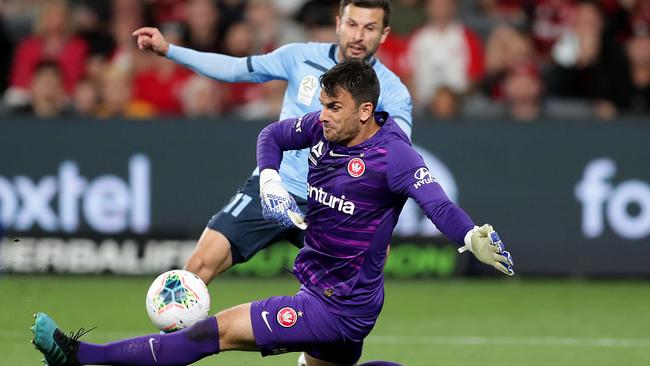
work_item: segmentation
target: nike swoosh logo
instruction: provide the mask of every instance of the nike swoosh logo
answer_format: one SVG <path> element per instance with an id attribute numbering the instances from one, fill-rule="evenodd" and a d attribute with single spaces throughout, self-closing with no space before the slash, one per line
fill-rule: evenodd
<path id="1" fill-rule="evenodd" d="M 155 362 L 157 363 L 157 358 L 154 351 L 154 346 L 155 338 L 151 337 L 148 341 L 149 343 L 150 349 Z"/>
<path id="2" fill-rule="evenodd" d="M 272 330 L 268 321 L 267 317 L 269 314 L 269 312 L 267 311 L 263 311 L 261 314 L 264 322 L 271 333 L 272 331 Z"/>
<path id="3" fill-rule="evenodd" d="M 332 157 L 348 157 L 351 155 L 346 154 L 342 154 L 334 153 L 332 149 L 331 151 L 330 149 L 329 154 Z"/>

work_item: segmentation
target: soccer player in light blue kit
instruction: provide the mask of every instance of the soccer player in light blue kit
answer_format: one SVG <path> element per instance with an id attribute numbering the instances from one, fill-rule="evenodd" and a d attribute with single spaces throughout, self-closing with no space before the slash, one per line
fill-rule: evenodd
<path id="1" fill-rule="evenodd" d="M 105 344 L 90 344 L 65 335 L 46 314 L 36 314 L 33 341 L 51 366 L 87 364 L 134 365 L 185 365 L 226 350 L 258 350 L 265 356 L 294 351 L 306 351 L 308 366 L 352 366 L 360 359 L 364 339 L 372 330 L 382 308 L 384 299 L 383 271 L 388 246 L 400 212 L 407 198 L 412 197 L 432 221 L 447 237 L 471 252 L 481 261 L 508 275 L 514 275 L 512 258 L 490 224 L 478 228 L 464 211 L 449 200 L 411 144 L 407 136 L 388 113 L 375 110 L 380 88 L 375 72 L 367 62 L 347 58 L 321 76 L 320 100 L 323 110 L 271 124 L 260 133 L 257 146 L 257 159 L 262 181 L 260 192 L 265 215 L 277 222 L 293 222 L 289 215 L 301 213 L 295 202 L 285 188 L 278 172 L 285 151 L 309 147 L 308 202 L 307 216 L 300 223 L 306 230 L 305 244 L 296 258 L 294 271 L 302 286 L 294 296 L 278 296 L 233 307 L 177 333 L 148 335 Z M 371 365 L 395 365 L 379 361 Z"/>
<path id="2" fill-rule="evenodd" d="M 142 28 L 134 31 L 140 49 L 149 50 L 192 69 L 198 73 L 226 82 L 263 82 L 275 79 L 288 80 L 280 119 L 299 117 L 320 108 L 318 97 L 320 90 L 318 79 L 320 75 L 345 58 L 367 59 L 371 63 L 379 78 L 382 89 L 377 108 L 388 111 L 407 135 L 411 135 L 411 99 L 408 91 L 399 78 L 373 56 L 378 47 L 386 38 L 390 31 L 389 22 L 391 8 L 389 0 L 341 0 L 337 24 L 338 44 L 320 43 L 289 44 L 265 55 L 236 58 L 219 54 L 199 52 L 167 43 L 156 28 Z M 283 227 L 263 219 L 259 199 L 259 177 L 257 172 L 241 187 L 228 204 L 212 217 L 200 238 L 196 248 L 186 264 L 185 269 L 197 274 L 207 284 L 217 275 L 238 263 L 246 262 L 260 250 L 273 243 L 285 239 L 299 247 L 303 245 L 304 233 L 290 225 Z M 279 173 L 287 188 L 302 209 L 306 208 L 307 188 L 307 150 L 285 151 Z"/>

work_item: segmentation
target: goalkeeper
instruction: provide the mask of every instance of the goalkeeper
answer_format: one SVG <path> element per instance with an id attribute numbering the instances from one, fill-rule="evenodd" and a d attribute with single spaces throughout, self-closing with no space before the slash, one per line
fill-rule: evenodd
<path id="1" fill-rule="evenodd" d="M 237 58 L 219 54 L 199 52 L 168 43 L 156 28 L 140 28 L 133 33 L 140 49 L 150 51 L 186 66 L 203 75 L 225 82 L 263 82 L 271 80 L 286 80 L 288 85 L 284 97 L 280 119 L 298 117 L 320 108 L 318 77 L 342 60 L 350 58 L 367 60 L 377 73 L 382 88 L 377 107 L 390 113 L 404 132 L 410 137 L 412 120 L 411 113 L 411 99 L 407 89 L 400 79 L 378 60 L 374 55 L 379 45 L 385 41 L 390 31 L 389 21 L 391 9 L 389 0 L 342 0 L 337 19 L 338 43 L 316 43 L 288 44 L 268 54 Z M 299 247 L 303 246 L 304 232 L 291 226 L 280 226 L 264 220 L 259 198 L 260 177 L 256 169 L 248 180 L 242 185 L 225 206 L 210 219 L 198 242 L 195 250 L 186 263 L 185 269 L 196 274 L 207 284 L 216 276 L 237 264 L 246 262 L 259 251 L 276 242 L 286 240 Z M 304 210 L 307 202 L 307 149 L 284 152 L 282 166 L 278 169 L 287 190 L 293 195 L 299 207 Z"/>

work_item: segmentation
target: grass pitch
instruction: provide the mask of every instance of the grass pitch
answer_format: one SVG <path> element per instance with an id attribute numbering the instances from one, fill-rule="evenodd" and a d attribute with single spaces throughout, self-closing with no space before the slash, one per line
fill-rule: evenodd
<path id="1" fill-rule="evenodd" d="M 650 281 L 576 281 L 556 280 L 548 281 L 501 278 L 497 280 L 449 280 L 387 281 L 385 306 L 377 325 L 366 341 L 362 361 L 377 359 L 389 360 L 411 366 L 451 366 L 455 365 L 512 366 L 571 366 L 650 365 Z M 72 277 L 64 276 L 4 276 L 0 277 L 0 294 L 2 301 L 0 337 L 0 365 L 37 365 L 42 357 L 29 343 L 32 314 L 38 311 L 48 312 L 66 332 L 81 327 L 99 327 L 82 339 L 92 342 L 102 342 L 154 332 L 148 320 L 144 306 L 144 297 L 149 284 L 155 278 L 99 276 Z M 298 287 L 292 278 L 260 279 L 224 277 L 209 286 L 213 300 L 212 312 L 216 312 L 233 305 L 274 295 L 293 294 Z M 227 352 L 201 361 L 196 365 L 296 365 L 297 353 L 261 358 L 258 353 Z"/>

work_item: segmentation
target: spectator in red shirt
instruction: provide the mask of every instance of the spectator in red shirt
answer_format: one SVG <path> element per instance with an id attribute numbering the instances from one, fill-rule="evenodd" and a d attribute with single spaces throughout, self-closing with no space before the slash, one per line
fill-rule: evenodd
<path id="1" fill-rule="evenodd" d="M 71 35 L 68 3 L 64 0 L 50 0 L 45 2 L 40 10 L 34 29 L 33 35 L 21 41 L 18 45 L 10 77 L 10 93 L 16 93 L 18 101 L 27 99 L 28 91 L 35 68 L 41 61 L 52 61 L 58 64 L 60 69 L 64 88 L 67 94 L 71 95 L 77 82 L 83 75 L 85 62 L 87 55 L 87 44 L 80 38 Z"/>

